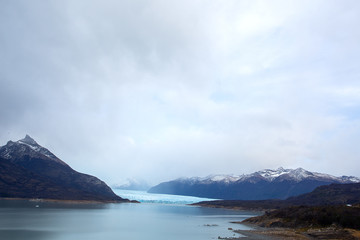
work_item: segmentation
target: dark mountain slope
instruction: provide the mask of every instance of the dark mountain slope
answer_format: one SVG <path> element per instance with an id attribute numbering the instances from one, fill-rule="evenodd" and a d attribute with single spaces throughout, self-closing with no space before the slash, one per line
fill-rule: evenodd
<path id="1" fill-rule="evenodd" d="M 336 225 L 345 228 L 351 228 L 360 230 L 360 207 L 338 206 L 294 206 L 280 209 L 274 211 L 266 212 L 263 216 L 254 217 L 244 220 L 245 223 L 249 223 L 256 224 L 263 227 L 277 227 L 296 228 L 319 227 L 327 227 L 332 225 Z"/>
<path id="2" fill-rule="evenodd" d="M 318 187 L 312 192 L 295 197 L 287 198 L 289 199 L 285 200 L 293 205 L 307 205 L 311 206 L 318 205 L 329 205 L 352 204 L 360 204 L 360 183 L 353 183 L 351 184 L 334 184 L 323 186 Z"/>
<path id="3" fill-rule="evenodd" d="M 239 209 L 256 209 L 260 210 L 265 209 L 278 209 L 286 207 L 295 206 L 299 206 L 303 205 L 308 206 L 323 206 L 344 205 L 349 204 L 353 205 L 360 204 L 360 183 L 353 183 L 351 184 L 333 184 L 325 186 L 321 186 L 317 188 L 313 191 L 309 193 L 294 197 L 291 197 L 285 200 L 256 200 L 252 201 L 240 200 L 229 200 L 207 201 L 196 203 L 195 205 L 211 207 L 238 208 Z"/>

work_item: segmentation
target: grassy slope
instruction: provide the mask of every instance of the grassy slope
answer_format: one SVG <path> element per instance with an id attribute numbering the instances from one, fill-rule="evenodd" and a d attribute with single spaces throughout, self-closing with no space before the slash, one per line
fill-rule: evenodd
<path id="1" fill-rule="evenodd" d="M 333 225 L 339 226 L 345 228 L 360 229 L 360 207 L 338 206 L 295 206 L 293 207 L 288 207 L 264 213 L 264 215 L 247 219 L 243 222 L 256 224 L 263 227 L 278 227 L 295 228 L 318 227 L 327 227 Z"/>

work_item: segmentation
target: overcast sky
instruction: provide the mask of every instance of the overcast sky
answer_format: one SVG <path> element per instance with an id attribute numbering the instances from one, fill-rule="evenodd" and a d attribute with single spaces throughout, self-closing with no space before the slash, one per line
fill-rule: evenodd
<path id="1" fill-rule="evenodd" d="M 153 183 L 185 176 L 204 176 L 217 173 L 242 174 L 268 168 L 302 168 L 337 175 L 360 175 L 360 2 L 343 0 L 280 1 L 204 0 L 175 1 L 111 0 L 56 0 L 52 1 L 28 0 L 0 1 L 0 145 L 23 138 L 27 134 L 77 170 L 95 175 L 111 184 L 129 177 L 140 177 Z"/>

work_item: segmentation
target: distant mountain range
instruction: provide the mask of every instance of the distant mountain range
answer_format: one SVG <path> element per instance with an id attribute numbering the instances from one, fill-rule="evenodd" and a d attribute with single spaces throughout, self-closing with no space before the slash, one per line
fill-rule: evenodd
<path id="1" fill-rule="evenodd" d="M 236 175 L 213 175 L 203 178 L 196 177 L 192 178 L 182 178 L 167 182 L 160 183 L 160 184 L 151 188 L 148 192 L 153 193 L 159 193 L 202 197 L 218 199 L 241 200 L 283 199 L 301 194 L 310 192 L 319 186 L 335 183 L 355 183 L 360 182 L 360 178 L 344 176 L 337 177 L 327 174 L 312 172 L 300 168 L 294 169 L 289 169 L 279 168 L 275 170 L 267 169 L 250 174 Z"/>
<path id="2" fill-rule="evenodd" d="M 145 180 L 133 179 L 127 179 L 124 183 L 120 184 L 116 184 L 112 185 L 112 188 L 115 189 L 131 190 L 146 191 L 151 187 Z"/>
<path id="3" fill-rule="evenodd" d="M 68 200 L 114 201 L 117 202 L 123 202 L 130 201 L 117 196 L 104 182 L 93 176 L 77 172 L 47 149 L 41 146 L 27 134 L 25 138 L 15 142 L 10 141 L 5 145 L 0 148 L 0 197 L 13 198 L 34 198 L 45 199 Z"/>

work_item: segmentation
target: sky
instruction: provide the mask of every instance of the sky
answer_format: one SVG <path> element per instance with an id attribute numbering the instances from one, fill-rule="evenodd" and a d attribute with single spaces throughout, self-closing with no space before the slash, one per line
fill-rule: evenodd
<path id="1" fill-rule="evenodd" d="M 31 0 L 0 1 L 0 145 L 4 145 L 10 140 L 16 141 L 28 134 L 76 170 L 97 176 L 110 184 L 119 183 L 127 178 L 141 178 L 153 184 L 181 177 L 204 176 L 211 174 L 243 174 L 265 169 L 302 167 L 308 170 L 332 174 L 337 176 L 346 175 L 360 176 L 360 27 L 360 2 L 356 0 L 304 0 L 300 1 L 188 0 L 179 1 L 109 0 Z"/>

